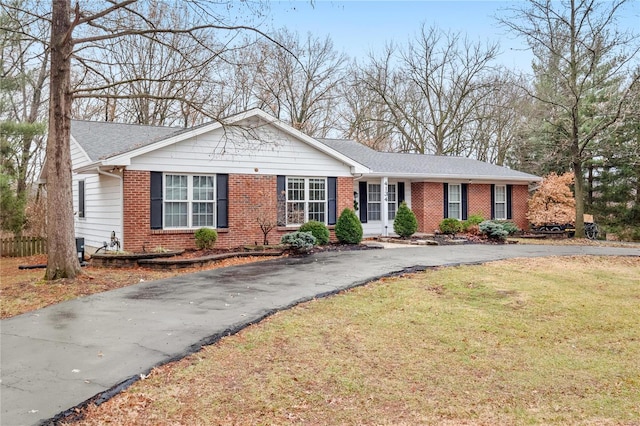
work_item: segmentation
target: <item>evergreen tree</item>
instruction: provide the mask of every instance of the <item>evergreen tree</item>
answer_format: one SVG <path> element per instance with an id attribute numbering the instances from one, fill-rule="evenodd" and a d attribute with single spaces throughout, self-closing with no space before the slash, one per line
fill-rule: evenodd
<path id="1" fill-rule="evenodd" d="M 418 224 L 415 215 L 409 208 L 404 200 L 399 207 L 396 214 L 393 227 L 395 233 L 404 238 L 408 237 L 412 235 L 416 232 L 418 228 Z"/>
<path id="2" fill-rule="evenodd" d="M 531 0 L 521 3 L 513 9 L 514 15 L 500 19 L 503 24 L 528 42 L 534 55 L 534 68 L 536 72 L 536 88 L 529 94 L 540 106 L 540 125 L 533 127 L 543 131 L 542 136 L 533 139 L 549 145 L 532 152 L 546 153 L 563 159 L 561 166 L 568 164 L 575 176 L 574 188 L 576 203 L 575 227 L 577 237 L 584 237 L 585 189 L 585 168 L 598 144 L 604 141 L 604 135 L 621 122 L 626 113 L 625 106 L 633 90 L 640 82 L 640 75 L 630 73 L 631 68 L 638 57 L 637 36 L 620 32 L 615 26 L 615 22 L 627 0 L 614 0 L 610 2 L 599 2 L 595 0 L 556 2 Z"/>
<path id="3" fill-rule="evenodd" d="M 335 227 L 335 233 L 337 238 L 341 243 L 352 244 L 358 244 L 361 242 L 363 235 L 363 230 L 360 222 L 354 211 L 348 208 L 345 208 L 340 215 Z"/>

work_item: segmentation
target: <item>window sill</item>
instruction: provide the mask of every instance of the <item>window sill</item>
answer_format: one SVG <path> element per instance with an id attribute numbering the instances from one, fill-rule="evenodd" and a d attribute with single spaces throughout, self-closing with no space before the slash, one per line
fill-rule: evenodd
<path id="1" fill-rule="evenodd" d="M 302 225 L 288 225 L 284 226 L 280 226 L 276 227 L 277 232 L 278 231 L 288 231 L 290 232 L 298 230 Z M 326 225 L 329 230 L 333 230 L 335 229 L 335 225 Z"/>
<path id="2" fill-rule="evenodd" d="M 195 228 L 191 229 L 155 229 L 151 230 L 151 234 L 154 235 L 180 234 L 194 234 L 199 228 Z M 216 230 L 217 234 L 226 233 L 230 232 L 228 228 L 210 228 Z"/>

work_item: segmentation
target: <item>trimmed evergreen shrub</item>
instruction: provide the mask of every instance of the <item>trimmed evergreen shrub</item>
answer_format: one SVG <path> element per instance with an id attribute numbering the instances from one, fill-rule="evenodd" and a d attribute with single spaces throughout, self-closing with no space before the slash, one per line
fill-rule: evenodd
<path id="1" fill-rule="evenodd" d="M 358 244 L 362 241 L 363 231 L 362 226 L 354 211 L 346 207 L 341 213 L 335 227 L 335 233 L 337 238 L 341 243 L 352 244 Z"/>
<path id="2" fill-rule="evenodd" d="M 511 221 L 493 221 L 502 225 L 504 230 L 507 231 L 508 235 L 513 235 L 521 230 Z"/>
<path id="3" fill-rule="evenodd" d="M 480 231 L 490 239 L 504 241 L 508 235 L 508 231 L 506 231 L 501 223 L 490 221 L 484 221 L 479 225 Z"/>
<path id="4" fill-rule="evenodd" d="M 399 207 L 396 214 L 393 227 L 395 233 L 404 238 L 408 237 L 412 235 L 417 231 L 418 227 L 417 219 L 411 209 L 408 208 L 407 204 L 403 201 Z"/>
<path id="5" fill-rule="evenodd" d="M 445 234 L 454 234 L 461 232 L 463 228 L 462 222 L 457 219 L 453 218 L 446 218 L 441 221 L 439 225 L 440 231 Z"/>
<path id="6" fill-rule="evenodd" d="M 329 243 L 330 235 L 329 230 L 325 224 L 318 221 L 313 220 L 303 224 L 299 229 L 299 232 L 310 232 L 316 239 L 316 244 L 321 245 L 325 245 Z"/>
<path id="7" fill-rule="evenodd" d="M 284 234 L 281 238 L 281 243 L 288 245 L 290 249 L 300 253 L 305 253 L 312 249 L 316 243 L 316 239 L 311 232 L 303 232 L 297 231 L 290 233 Z"/>
<path id="8" fill-rule="evenodd" d="M 194 234 L 196 242 L 196 246 L 200 249 L 211 249 L 217 240 L 218 235 L 216 230 L 209 228 L 200 228 Z"/>
<path id="9" fill-rule="evenodd" d="M 474 214 L 469 216 L 467 220 L 462 221 L 463 230 L 464 232 L 468 232 L 470 228 L 474 226 L 474 225 L 478 225 L 484 221 L 485 221 L 484 217 L 480 214 Z"/>

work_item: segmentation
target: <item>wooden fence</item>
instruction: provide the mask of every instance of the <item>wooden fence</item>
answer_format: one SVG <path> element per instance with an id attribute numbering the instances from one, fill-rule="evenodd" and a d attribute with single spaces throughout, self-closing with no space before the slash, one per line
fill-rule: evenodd
<path id="1" fill-rule="evenodd" d="M 46 239 L 39 237 L 13 237 L 15 238 L 0 239 L 0 256 L 17 257 L 21 257 L 41 254 L 45 254 L 47 251 Z"/>

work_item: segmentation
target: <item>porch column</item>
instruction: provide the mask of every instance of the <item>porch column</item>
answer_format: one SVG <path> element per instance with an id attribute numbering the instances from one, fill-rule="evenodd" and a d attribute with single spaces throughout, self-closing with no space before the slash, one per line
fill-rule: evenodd
<path id="1" fill-rule="evenodd" d="M 384 237 L 388 236 L 390 231 L 389 229 L 388 212 L 388 177 L 384 176 L 381 180 L 381 212 L 382 234 Z"/>

